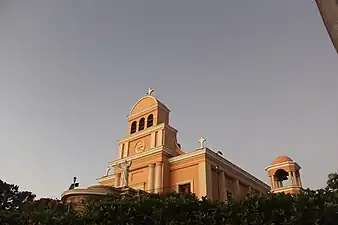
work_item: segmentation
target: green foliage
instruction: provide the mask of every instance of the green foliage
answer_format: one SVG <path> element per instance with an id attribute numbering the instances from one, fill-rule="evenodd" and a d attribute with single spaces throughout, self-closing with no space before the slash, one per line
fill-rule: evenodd
<path id="1" fill-rule="evenodd" d="M 93 225 L 109 224 L 148 225 L 160 225 L 165 224 L 172 225 L 185 224 L 204 225 L 221 224 L 244 225 L 306 225 L 310 224 L 319 225 L 337 225 L 338 217 L 338 206 L 337 177 L 330 174 L 327 188 L 314 191 L 307 189 L 302 193 L 297 195 L 273 194 L 264 197 L 254 196 L 249 196 L 241 201 L 236 202 L 232 201 L 227 202 L 215 201 L 211 201 L 205 198 L 199 200 L 193 195 L 182 195 L 175 193 L 164 195 L 149 195 L 130 200 L 117 199 L 106 201 L 95 200 L 89 202 L 84 213 L 78 215 L 70 206 L 65 204 L 58 200 L 44 199 L 22 203 L 22 196 L 24 193 L 19 192 L 16 186 L 4 187 L 0 190 L 6 190 L 6 196 L 12 196 L 4 198 L 2 193 L 0 193 L 1 197 L 0 224 L 23 224 L 28 225 L 38 224 Z M 7 194 L 8 190 L 12 190 L 12 194 Z M 29 196 L 34 196 L 28 191 Z M 17 199 L 15 202 L 10 199 Z"/>
<path id="2" fill-rule="evenodd" d="M 0 210 L 7 210 L 12 211 L 17 210 L 21 207 L 25 200 L 26 202 L 30 202 L 34 200 L 35 196 L 31 192 L 25 191 L 19 191 L 19 187 L 17 185 L 9 184 L 0 180 Z"/>
<path id="3" fill-rule="evenodd" d="M 28 222 L 32 224 L 46 224 L 50 225 L 65 224 L 70 225 L 79 223 L 78 219 L 73 209 L 59 200 L 44 198 L 35 201 L 24 205 L 24 209 L 21 213 L 21 223 L 25 221 L 24 225 Z"/>
<path id="4" fill-rule="evenodd" d="M 26 202 L 32 202 L 36 196 L 31 193 L 32 192 L 24 191 L 19 191 L 19 187 L 17 185 L 9 184 L 0 180 L 0 224 L 18 224 L 20 220 L 19 219 L 23 207 Z"/>
<path id="5" fill-rule="evenodd" d="M 338 193 L 338 172 L 334 173 L 330 173 L 328 176 L 327 187 L 327 189 L 334 191 L 337 191 Z"/>
<path id="6" fill-rule="evenodd" d="M 324 225 L 337 224 L 338 218 L 338 196 L 335 192 L 324 190 L 313 191 L 309 190 L 305 190 L 302 194 L 292 196 L 283 194 L 271 194 L 266 197 L 251 196 L 239 202 L 232 202 L 226 203 L 218 201 L 210 201 L 206 199 L 198 200 L 193 196 L 183 196 L 176 194 L 164 197 L 158 196 L 151 196 L 133 200 L 124 200 L 93 202 L 90 203 L 87 211 L 82 219 L 85 224 L 148 224 L 152 225 L 163 224 L 228 224 L 251 225 L 272 225 L 270 224 L 287 225 L 316 224 Z"/>

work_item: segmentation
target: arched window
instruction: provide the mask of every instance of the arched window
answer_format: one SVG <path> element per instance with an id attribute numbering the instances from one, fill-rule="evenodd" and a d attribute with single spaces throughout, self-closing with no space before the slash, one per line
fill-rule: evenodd
<path id="1" fill-rule="evenodd" d="M 152 126 L 153 126 L 153 114 L 150 114 L 147 119 L 147 128 L 148 128 Z"/>
<path id="2" fill-rule="evenodd" d="M 275 173 L 275 179 L 277 186 L 277 187 L 281 187 L 285 186 L 290 185 L 289 182 L 291 178 L 288 177 L 288 172 L 287 172 L 283 169 L 278 169 Z"/>
<path id="3" fill-rule="evenodd" d="M 131 125 L 131 129 L 130 134 L 132 134 L 136 132 L 137 128 L 137 123 L 135 120 Z"/>
<path id="4" fill-rule="evenodd" d="M 145 125 L 145 119 L 143 118 L 141 118 L 139 122 L 139 129 L 138 130 L 140 131 L 144 129 Z"/>

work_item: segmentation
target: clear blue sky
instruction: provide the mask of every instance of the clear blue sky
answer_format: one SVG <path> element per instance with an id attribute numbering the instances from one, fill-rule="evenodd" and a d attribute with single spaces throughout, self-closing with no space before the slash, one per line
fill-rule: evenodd
<path id="1" fill-rule="evenodd" d="M 61 192 L 69 187 L 73 176 L 78 176 L 81 186 L 96 184 L 96 178 L 103 175 L 108 162 L 117 156 L 117 140 L 125 136 L 127 129 L 126 115 L 135 102 L 151 87 L 155 89 L 155 95 L 171 109 L 171 124 L 179 130 L 178 138 L 185 151 L 189 152 L 198 147 L 198 140 L 202 134 L 208 139 L 208 147 L 223 151 L 225 157 L 268 183 L 268 177 L 264 169 L 277 155 L 288 155 L 302 166 L 302 179 L 305 187 L 320 188 L 325 186 L 327 174 L 338 169 L 338 57 L 329 39 L 314 2 L 310 0 L 289 0 L 277 1 L 265 0 L 207 1 L 203 0 L 139 1 L 47 0 L 0 0 L 0 167 L 0 178 L 34 192 L 40 197 L 60 197 Z"/>

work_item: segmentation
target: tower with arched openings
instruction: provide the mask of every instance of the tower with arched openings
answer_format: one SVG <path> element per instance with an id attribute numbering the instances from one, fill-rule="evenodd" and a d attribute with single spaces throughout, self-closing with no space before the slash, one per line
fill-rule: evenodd
<path id="1" fill-rule="evenodd" d="M 302 191 L 302 186 L 300 172 L 301 167 L 288 156 L 278 156 L 265 170 L 267 171 L 270 178 L 271 192 L 274 193 L 278 193 L 283 192 L 287 194 L 296 194 Z"/>

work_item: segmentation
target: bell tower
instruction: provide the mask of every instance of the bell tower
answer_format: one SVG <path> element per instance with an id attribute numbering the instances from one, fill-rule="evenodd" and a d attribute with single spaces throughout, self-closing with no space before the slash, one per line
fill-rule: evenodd
<path id="1" fill-rule="evenodd" d="M 126 136 L 118 141 L 118 158 L 108 163 L 108 167 L 106 171 L 106 175 L 98 179 L 99 184 L 112 186 L 116 188 L 129 187 L 153 193 L 163 192 L 165 187 L 170 187 L 170 169 L 169 158 L 184 154 L 180 146 L 177 141 L 177 130 L 169 125 L 169 115 L 170 111 L 166 106 L 153 96 L 154 89 L 149 89 L 146 95 L 136 102 L 128 114 L 128 127 Z M 113 169 L 112 173 L 109 172 Z"/>
<path id="2" fill-rule="evenodd" d="M 119 159 L 127 157 L 158 147 L 163 146 L 178 154 L 182 153 L 176 139 L 177 130 L 170 126 L 169 125 L 169 116 L 170 110 L 162 103 L 153 96 L 154 90 L 150 88 L 147 93 L 147 95 L 141 98 L 132 108 L 128 116 L 128 132 L 126 137 L 119 141 Z"/>
<path id="3" fill-rule="evenodd" d="M 302 185 L 301 181 L 300 172 L 301 167 L 295 162 L 290 158 L 286 156 L 278 156 L 265 170 L 267 171 L 270 178 L 271 192 L 274 193 L 278 193 L 283 192 L 287 194 L 295 194 L 300 193 L 302 189 Z"/>

